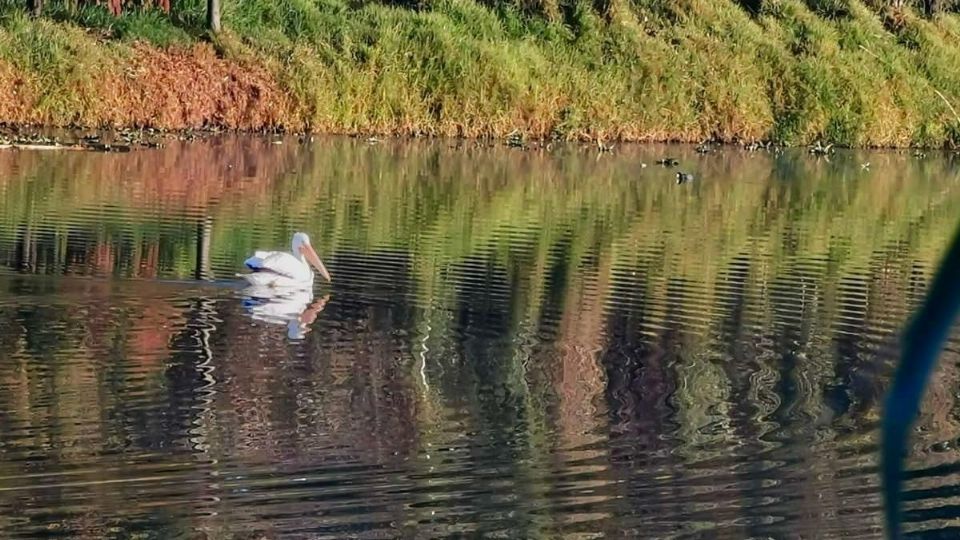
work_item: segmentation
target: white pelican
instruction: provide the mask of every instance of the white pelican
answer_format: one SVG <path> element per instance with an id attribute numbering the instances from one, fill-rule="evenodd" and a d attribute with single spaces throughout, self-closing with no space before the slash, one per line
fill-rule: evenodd
<path id="1" fill-rule="evenodd" d="M 302 232 L 298 232 L 293 235 L 292 242 L 292 253 L 276 251 L 257 251 L 243 263 L 253 272 L 241 276 L 254 286 L 308 288 L 312 290 L 314 275 L 308 264 L 312 264 L 327 281 L 331 281 L 330 275 L 310 243 L 309 236 Z"/>

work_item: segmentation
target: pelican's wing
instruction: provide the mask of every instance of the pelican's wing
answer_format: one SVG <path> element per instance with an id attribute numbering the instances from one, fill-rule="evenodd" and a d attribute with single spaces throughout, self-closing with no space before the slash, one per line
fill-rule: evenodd
<path id="1" fill-rule="evenodd" d="M 302 268 L 303 266 L 293 255 L 283 252 L 256 251 L 254 255 L 246 260 L 244 264 L 249 268 L 255 272 L 268 272 L 292 278 L 298 278 L 303 272 Z"/>

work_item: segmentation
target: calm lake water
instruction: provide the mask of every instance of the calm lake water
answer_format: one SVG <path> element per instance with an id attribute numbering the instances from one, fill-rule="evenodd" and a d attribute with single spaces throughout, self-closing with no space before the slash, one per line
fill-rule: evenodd
<path id="1" fill-rule="evenodd" d="M 451 142 L 370 144 L 348 139 L 278 144 L 255 138 L 227 138 L 122 154 L 2 151 L 0 165 L 0 538 L 457 538 L 881 538 L 876 444 L 880 397 L 887 386 L 901 324 L 918 302 L 960 216 L 960 163 L 945 157 L 916 158 L 907 153 L 843 154 L 824 161 L 798 151 L 778 156 L 731 149 L 702 157 L 689 148 L 625 148 L 610 156 L 572 147 L 543 152 Z M 916 536 L 949 538 L 960 530 L 960 341 L 955 333 L 929 391 L 913 445 L 907 519 Z M 234 276 L 253 249 L 288 249 L 293 231 L 307 231 L 335 278 L 305 298 L 250 298 Z M 652 163 L 671 154 L 698 180 L 677 186 L 673 170 Z"/>

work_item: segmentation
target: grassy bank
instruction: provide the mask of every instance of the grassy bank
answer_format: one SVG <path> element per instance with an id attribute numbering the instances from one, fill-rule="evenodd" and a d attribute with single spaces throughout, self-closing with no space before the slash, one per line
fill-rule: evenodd
<path id="1" fill-rule="evenodd" d="M 744 1 L 720 0 L 557 1 L 479 3 L 473 0 L 428 0 L 408 5 L 341 0 L 228 0 L 224 7 L 224 34 L 209 41 L 202 30 L 203 6 L 193 0 L 175 3 L 171 16 L 151 11 L 130 12 L 117 19 L 96 7 L 72 9 L 53 3 L 41 19 L 28 19 L 20 1 L 0 0 L 0 120 L 23 123 L 260 129 L 467 136 L 502 136 L 516 129 L 530 136 L 634 141 L 771 140 L 801 145 L 818 139 L 849 146 L 960 146 L 960 45 L 960 15 L 946 12 L 928 18 L 910 8 L 896 10 L 853 0 L 817 1 L 785 0 Z"/>

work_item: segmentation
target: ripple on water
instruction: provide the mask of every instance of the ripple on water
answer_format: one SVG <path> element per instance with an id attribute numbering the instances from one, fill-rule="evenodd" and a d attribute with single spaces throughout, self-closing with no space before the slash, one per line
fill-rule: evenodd
<path id="1" fill-rule="evenodd" d="M 879 402 L 902 324 L 918 301 L 960 209 L 960 182 L 947 161 L 895 159 L 860 183 L 838 176 L 852 156 L 837 155 L 834 170 L 797 155 L 755 156 L 730 151 L 702 158 L 683 148 L 625 148 L 602 159 L 577 151 L 535 154 L 494 149 L 454 149 L 443 143 L 366 145 L 346 138 L 277 146 L 256 138 L 230 138 L 121 156 L 0 153 L 0 469 L 0 536 L 7 538 L 602 538 L 878 538 L 882 533 L 876 457 Z M 905 495 L 912 538 L 949 538 L 957 529 L 955 382 L 960 339 L 950 343 L 921 417 Z M 275 298 L 252 298 L 235 277 L 253 248 L 287 249 L 292 231 L 305 230 L 335 277 L 290 312 Z M 668 152 L 697 165 L 701 184 L 679 191 L 669 170 L 639 167 Z"/>

